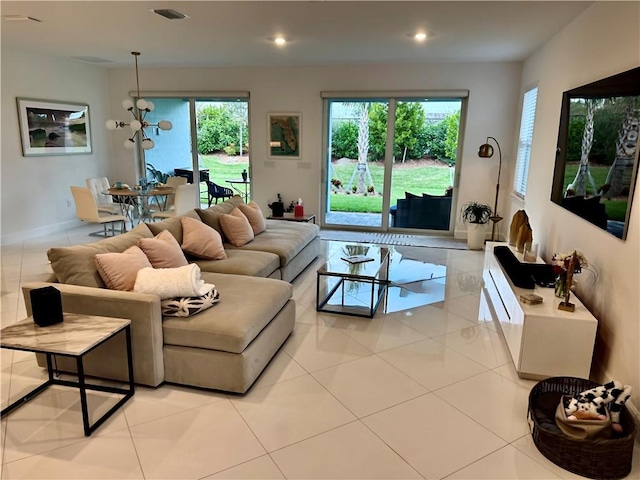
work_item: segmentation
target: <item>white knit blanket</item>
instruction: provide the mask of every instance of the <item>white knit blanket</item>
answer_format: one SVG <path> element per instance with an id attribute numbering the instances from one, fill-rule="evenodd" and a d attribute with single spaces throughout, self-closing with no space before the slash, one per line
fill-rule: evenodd
<path id="1" fill-rule="evenodd" d="M 214 287 L 214 285 L 205 283 L 201 278 L 200 266 L 194 264 L 190 264 L 185 266 L 174 268 L 160 268 L 156 269 L 147 267 L 138 271 L 134 288 L 134 292 L 154 294 L 160 296 L 161 300 L 178 297 L 197 297 L 202 296 L 210 292 Z"/>

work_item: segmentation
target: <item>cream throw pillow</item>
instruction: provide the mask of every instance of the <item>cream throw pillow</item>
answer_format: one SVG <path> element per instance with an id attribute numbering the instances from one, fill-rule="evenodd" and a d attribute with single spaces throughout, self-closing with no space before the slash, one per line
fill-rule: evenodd
<path id="1" fill-rule="evenodd" d="M 152 266 L 144 252 L 138 247 L 134 245 L 121 253 L 104 253 L 95 255 L 95 260 L 96 266 L 101 277 L 109 289 L 128 291 L 133 291 L 138 271 L 143 268 L 150 268 Z"/>
<path id="2" fill-rule="evenodd" d="M 183 236 L 183 240 L 181 246 L 184 252 L 195 257 L 208 260 L 222 260 L 228 258 L 224 249 L 221 235 L 216 230 L 202 222 L 188 217 L 183 216 L 181 219 Z"/>
<path id="3" fill-rule="evenodd" d="M 154 268 L 174 268 L 189 265 L 180 246 L 174 236 L 168 230 L 164 230 L 153 238 L 147 239 L 140 239 L 138 245 L 145 254 Z"/>
<path id="4" fill-rule="evenodd" d="M 261 233 L 266 230 L 266 220 L 259 206 L 256 202 L 252 201 L 248 204 L 242 204 L 238 206 L 238 207 L 247 218 L 252 228 L 254 235 L 257 235 Z"/>
<path id="5" fill-rule="evenodd" d="M 237 207 L 229 214 L 224 214 L 219 217 L 219 222 L 226 237 L 231 244 L 238 247 L 245 245 L 254 239 L 254 235 L 253 230 L 246 216 Z"/>

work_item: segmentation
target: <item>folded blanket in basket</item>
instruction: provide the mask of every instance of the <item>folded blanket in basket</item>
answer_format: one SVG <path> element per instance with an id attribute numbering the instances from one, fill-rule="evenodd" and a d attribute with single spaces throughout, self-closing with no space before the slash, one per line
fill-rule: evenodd
<path id="1" fill-rule="evenodd" d="M 180 267 L 174 268 L 161 268 L 155 269 L 147 267 L 138 271 L 134 288 L 134 292 L 154 294 L 160 296 L 161 300 L 178 297 L 199 297 L 211 292 L 214 287 L 212 284 L 206 284 L 200 277 L 200 267 L 196 264 L 191 264 Z"/>

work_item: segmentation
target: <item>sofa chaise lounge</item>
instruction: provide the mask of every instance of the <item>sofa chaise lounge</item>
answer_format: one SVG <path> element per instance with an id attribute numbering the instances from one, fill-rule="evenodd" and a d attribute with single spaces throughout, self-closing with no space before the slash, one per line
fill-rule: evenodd
<path id="1" fill-rule="evenodd" d="M 55 276 L 48 282 L 36 282 L 22 285 L 27 311 L 31 315 L 30 294 L 31 289 L 52 285 L 61 291 L 64 312 L 127 318 L 131 320 L 134 379 L 136 383 L 154 387 L 166 382 L 239 393 L 246 392 L 293 330 L 296 315 L 290 282 L 315 259 L 319 252 L 318 227 L 314 224 L 267 221 L 267 230 L 256 236 L 255 240 L 240 248 L 224 243 L 227 260 L 193 260 L 200 266 L 202 280 L 215 285 L 221 300 L 212 307 L 188 318 L 162 316 L 160 299 L 157 295 L 107 289 L 93 260 L 97 253 L 122 252 L 143 238 L 150 238 L 164 230 L 169 230 L 180 244 L 183 238 L 180 216 L 160 222 L 140 225 L 125 234 L 90 244 L 51 248 L 48 253 Z M 119 380 L 127 379 L 124 339 L 119 336 L 88 354 L 85 359 L 85 370 L 88 375 Z M 207 209 L 189 212 L 185 215 L 219 230 L 220 226 L 216 221 L 220 215 L 230 212 L 243 202 L 239 196 Z M 75 364 L 60 356 L 57 360 L 58 370 L 75 372 Z M 44 366 L 44 358 L 39 357 L 39 364 Z"/>

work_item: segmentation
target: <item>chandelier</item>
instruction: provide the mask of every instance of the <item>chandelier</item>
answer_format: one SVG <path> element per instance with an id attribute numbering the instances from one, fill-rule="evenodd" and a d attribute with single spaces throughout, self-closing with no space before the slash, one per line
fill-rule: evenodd
<path id="1" fill-rule="evenodd" d="M 146 117 L 150 112 L 154 110 L 154 104 L 150 101 L 140 98 L 140 94 L 138 70 L 138 63 L 137 59 L 141 52 L 131 52 L 135 60 L 135 64 L 137 99 L 135 106 L 129 98 L 122 102 L 122 107 L 131 113 L 133 119 L 128 123 L 118 120 L 107 120 L 105 125 L 108 130 L 114 130 L 128 126 L 133 132 L 131 137 L 126 139 L 124 143 L 125 148 L 130 149 L 134 148 L 136 136 L 140 135 L 141 145 L 144 150 L 150 150 L 155 146 L 155 142 L 149 137 L 145 130 L 147 127 L 157 127 L 162 130 L 171 130 L 172 126 L 171 122 L 166 120 L 159 121 L 157 124 L 152 124 L 146 121 Z"/>

